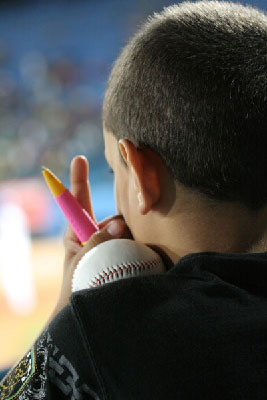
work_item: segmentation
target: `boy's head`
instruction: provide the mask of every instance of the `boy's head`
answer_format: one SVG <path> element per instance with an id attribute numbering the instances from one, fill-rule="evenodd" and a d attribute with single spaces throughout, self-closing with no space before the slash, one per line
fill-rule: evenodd
<path id="1" fill-rule="evenodd" d="M 234 204 L 253 213 L 262 209 L 267 202 L 267 15 L 253 8 L 222 1 L 201 1 L 194 3 L 187 2 L 169 7 L 149 18 L 125 47 L 113 66 L 103 104 L 103 124 L 108 161 L 116 155 L 120 171 L 114 167 L 116 188 L 116 174 L 132 166 L 127 157 L 141 154 L 148 158 L 152 157 L 159 167 L 157 171 L 147 168 L 145 182 L 148 191 L 150 182 L 160 182 L 156 175 L 165 169 L 170 180 L 172 195 L 179 197 L 179 190 L 175 193 L 174 186 L 213 207 Z M 117 198 L 117 206 L 121 214 L 125 211 Z M 142 195 L 142 186 L 136 178 L 137 188 Z M 119 146 L 118 139 L 126 139 Z M 142 171 L 142 163 L 139 159 L 139 166 Z M 157 185 L 152 186 L 155 192 Z"/>

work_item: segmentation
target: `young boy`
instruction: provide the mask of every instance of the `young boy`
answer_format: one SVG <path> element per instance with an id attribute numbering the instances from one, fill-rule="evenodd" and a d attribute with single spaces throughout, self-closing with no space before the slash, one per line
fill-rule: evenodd
<path id="1" fill-rule="evenodd" d="M 267 395 L 267 252 L 267 138 L 267 16 L 258 10 L 227 2 L 202 1 L 171 6 L 149 18 L 123 50 L 113 67 L 108 83 L 103 106 L 103 123 L 106 158 L 114 172 L 114 179 L 117 215 L 102 221 L 100 231 L 92 236 L 83 249 L 69 227 L 64 241 L 66 252 L 61 296 L 47 327 L 27 354 L 1 383 L 0 398 L 33 399 L 131 399 L 146 400 L 186 399 L 263 400 Z M 166 267 L 166 274 L 120 280 L 99 288 L 80 291 L 70 296 L 72 275 L 78 261 L 86 252 L 104 241 L 121 237 L 129 238 L 146 244 L 159 253 Z M 88 179 L 88 164 L 84 157 L 76 157 L 71 164 L 71 190 L 83 207 L 93 216 Z M 113 236 L 107 230 L 109 220 L 117 222 L 122 230 Z"/>

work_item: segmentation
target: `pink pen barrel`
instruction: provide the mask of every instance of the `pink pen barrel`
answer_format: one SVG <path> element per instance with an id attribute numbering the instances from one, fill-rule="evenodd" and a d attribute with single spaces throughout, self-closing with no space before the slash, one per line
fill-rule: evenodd
<path id="1" fill-rule="evenodd" d="M 78 202 L 70 192 L 67 188 L 63 193 L 54 198 L 62 210 L 73 230 L 82 244 L 88 241 L 92 234 L 99 230 L 98 226 L 90 216 L 86 210 L 82 208 Z"/>

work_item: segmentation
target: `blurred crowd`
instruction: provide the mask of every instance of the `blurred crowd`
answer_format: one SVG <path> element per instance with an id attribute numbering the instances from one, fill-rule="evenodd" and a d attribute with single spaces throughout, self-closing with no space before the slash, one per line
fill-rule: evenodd
<path id="1" fill-rule="evenodd" d="M 101 121 L 101 105 L 107 80 L 112 63 L 123 46 L 139 24 L 149 14 L 171 4 L 170 0 L 133 1 L 129 0 L 104 0 L 100 2 L 79 0 L 72 2 L 61 0 L 0 2 L 0 181 L 15 178 L 40 176 L 40 166 L 45 164 L 60 175 L 66 175 L 70 161 L 75 154 L 83 153 L 92 160 L 100 157 L 104 148 Z M 267 5 L 261 0 L 256 0 L 254 6 L 260 6 L 264 9 Z"/>
<path id="2" fill-rule="evenodd" d="M 149 6 L 142 0 L 137 2 L 116 0 L 89 1 L 79 0 L 72 2 L 64 0 L 23 0 L 19 1 L 11 0 L 0 4 L 0 213 L 5 204 L 18 207 L 25 213 L 31 237 L 62 235 L 66 227 L 66 222 L 48 190 L 41 174 L 41 166 L 49 167 L 69 188 L 69 168 L 72 158 L 79 154 L 87 155 L 90 165 L 90 179 L 93 205 L 96 218 L 100 220 L 116 212 L 112 193 L 113 181 L 104 159 L 104 145 L 101 118 L 101 109 L 105 88 L 112 63 L 140 20 L 154 8 L 157 3 L 160 7 L 163 0 L 153 0 Z"/>
<path id="3" fill-rule="evenodd" d="M 99 164 L 104 166 L 102 154 L 104 149 L 101 121 L 101 106 L 108 77 L 111 67 L 121 48 L 136 29 L 137 25 L 150 13 L 170 4 L 170 0 L 133 1 L 129 0 L 102 0 L 101 2 L 80 0 L 69 2 L 65 0 L 55 0 L 19 1 L 11 0 L 7 2 L 0 2 L 0 181 L 19 178 L 40 176 L 40 166 L 45 165 L 66 178 L 70 162 L 74 155 L 82 153 L 92 160 L 99 160 Z"/>
<path id="4" fill-rule="evenodd" d="M 100 118 L 101 106 L 91 94 L 88 82 L 88 72 L 85 65 L 80 65 L 72 58 L 62 58 L 51 60 L 40 52 L 33 52 L 24 56 L 20 63 L 19 68 L 20 79 L 16 80 L 9 71 L 9 61 L 12 56 L 8 51 L 7 47 L 3 42 L 0 47 L 0 180 L 40 174 L 40 165 L 46 165 L 59 172 L 65 173 L 71 158 L 75 155 L 81 153 L 94 157 L 98 155 L 103 146 Z M 100 75 L 105 71 L 106 65 L 99 65 L 97 70 Z"/>

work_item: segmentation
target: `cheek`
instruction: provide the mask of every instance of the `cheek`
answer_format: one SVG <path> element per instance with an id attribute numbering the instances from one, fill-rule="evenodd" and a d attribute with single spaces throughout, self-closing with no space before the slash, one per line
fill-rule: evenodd
<path id="1" fill-rule="evenodd" d="M 130 176 L 126 173 L 121 173 L 119 177 L 114 181 L 114 192 L 116 205 L 117 213 L 122 215 L 127 225 L 131 231 L 133 236 L 136 234 L 136 227 L 138 227 L 139 215 L 137 208 L 137 200 L 133 197 L 137 194 Z"/>
<path id="2" fill-rule="evenodd" d="M 121 200 L 121 188 L 120 179 L 116 178 L 116 176 L 118 175 L 114 174 L 114 194 L 116 206 L 117 214 L 123 214 Z"/>
<path id="3" fill-rule="evenodd" d="M 117 214 L 122 214 L 120 202 L 119 197 L 120 199 L 119 191 L 117 183 L 117 181 L 115 178 L 114 183 L 114 190 L 115 202 L 116 206 Z"/>
<path id="4" fill-rule="evenodd" d="M 118 177 L 117 175 L 114 181 L 114 193 L 117 212 L 118 214 L 122 214 L 125 220 L 126 222 L 127 220 L 129 210 L 128 199 L 128 187 L 127 176 L 124 175 L 126 174 L 120 173 Z"/>

